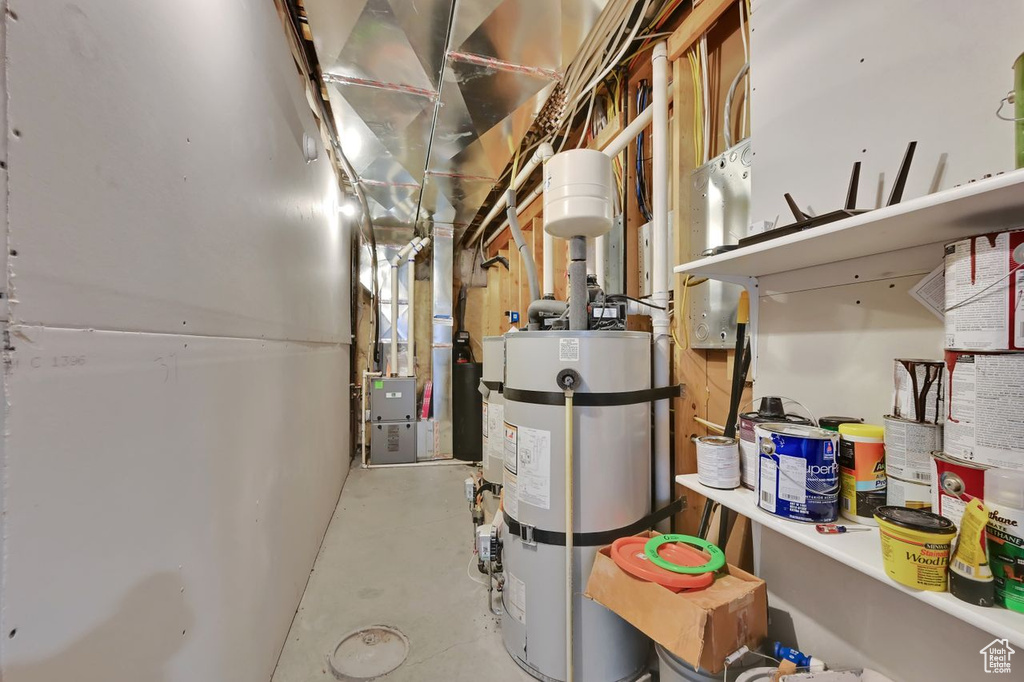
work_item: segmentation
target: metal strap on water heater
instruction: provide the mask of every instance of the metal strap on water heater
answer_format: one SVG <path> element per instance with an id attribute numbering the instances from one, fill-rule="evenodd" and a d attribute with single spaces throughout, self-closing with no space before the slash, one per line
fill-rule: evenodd
<path id="1" fill-rule="evenodd" d="M 650 528 L 673 515 L 686 509 L 686 499 L 684 495 L 665 507 L 644 517 L 633 523 L 620 528 L 603 531 L 573 533 L 573 541 L 575 546 L 602 546 L 610 544 L 617 538 L 634 535 Z M 541 544 L 563 546 L 567 543 L 565 532 L 543 530 L 529 525 L 521 524 L 505 511 L 505 522 L 511 535 L 518 537 L 527 545 Z"/>
<path id="2" fill-rule="evenodd" d="M 684 396 L 684 384 L 680 384 L 634 391 L 597 393 L 574 392 L 574 404 L 578 407 L 607 406 L 619 406 L 644 403 Z M 536 391 L 511 388 L 505 385 L 503 393 L 506 400 L 531 404 L 558 406 L 565 405 L 565 394 L 560 391 Z"/>

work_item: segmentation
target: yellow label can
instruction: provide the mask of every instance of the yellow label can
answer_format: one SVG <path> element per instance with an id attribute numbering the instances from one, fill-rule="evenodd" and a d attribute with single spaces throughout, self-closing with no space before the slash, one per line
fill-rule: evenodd
<path id="1" fill-rule="evenodd" d="M 915 589 L 943 592 L 947 590 L 950 547 L 956 535 L 956 526 L 948 519 L 924 510 L 893 506 L 883 506 L 876 509 L 874 517 L 879 526 L 883 563 L 887 575 L 896 582 Z"/>

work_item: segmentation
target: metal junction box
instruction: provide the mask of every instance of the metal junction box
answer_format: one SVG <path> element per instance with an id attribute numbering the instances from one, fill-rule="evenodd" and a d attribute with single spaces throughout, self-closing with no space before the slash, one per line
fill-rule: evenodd
<path id="1" fill-rule="evenodd" d="M 705 251 L 724 245 L 735 245 L 741 237 L 748 236 L 751 187 L 750 175 L 752 155 L 749 137 L 691 173 L 690 260 L 702 258 Z M 741 286 L 712 280 L 689 288 L 688 297 L 690 343 L 693 348 L 733 348 L 735 344 L 736 324 L 736 312 Z"/>
<path id="2" fill-rule="evenodd" d="M 416 419 L 416 382 L 415 377 L 372 378 L 370 389 L 370 422 L 412 421 Z"/>
<path id="3" fill-rule="evenodd" d="M 415 421 L 404 421 L 402 422 L 384 422 L 371 424 L 370 455 L 370 465 L 412 463 L 416 462 L 416 450 L 417 446 Z"/>

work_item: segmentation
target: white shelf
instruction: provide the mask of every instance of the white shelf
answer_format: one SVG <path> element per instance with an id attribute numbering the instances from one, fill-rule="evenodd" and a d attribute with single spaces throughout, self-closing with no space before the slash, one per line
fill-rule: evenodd
<path id="1" fill-rule="evenodd" d="M 754 492 L 743 488 L 732 490 L 720 490 L 706 487 L 698 482 L 696 474 L 676 476 L 676 482 L 770 529 L 892 587 L 999 638 L 1007 638 L 1015 645 L 1024 646 L 1024 615 L 998 607 L 986 608 L 969 605 L 948 593 L 943 593 L 913 590 L 892 581 L 883 569 L 878 529 L 835 535 L 818 534 L 813 525 L 784 520 L 759 509 Z"/>
<path id="2" fill-rule="evenodd" d="M 886 207 L 835 222 L 718 255 L 700 259 L 677 266 L 674 272 L 706 277 L 758 277 L 929 244 L 949 242 L 963 237 L 1024 226 L 1024 168 Z"/>

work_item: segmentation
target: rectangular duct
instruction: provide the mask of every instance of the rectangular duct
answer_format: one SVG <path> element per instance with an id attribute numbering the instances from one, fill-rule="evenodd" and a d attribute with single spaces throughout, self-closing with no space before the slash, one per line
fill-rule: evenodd
<path id="1" fill-rule="evenodd" d="M 432 230 L 432 312 L 432 371 L 433 393 L 433 418 L 435 422 L 434 457 L 452 457 L 452 411 L 451 404 L 453 318 L 453 294 L 454 230 L 451 225 L 435 224 Z"/>

